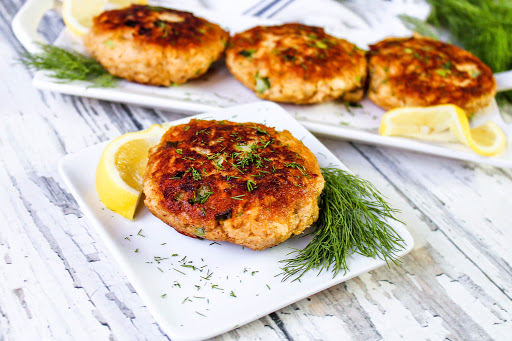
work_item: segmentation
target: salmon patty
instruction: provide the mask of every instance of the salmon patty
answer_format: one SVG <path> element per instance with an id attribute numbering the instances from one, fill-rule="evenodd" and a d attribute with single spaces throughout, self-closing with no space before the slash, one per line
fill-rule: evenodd
<path id="1" fill-rule="evenodd" d="M 213 62 L 219 59 L 222 55 L 230 35 L 217 25 L 209 22 L 190 13 L 161 7 L 155 7 L 139 5 L 133 5 L 123 9 L 107 11 L 94 18 L 91 30 L 84 37 L 84 44 L 89 53 L 112 74 L 131 81 L 145 84 L 167 86 L 174 84 L 181 84 L 190 79 L 198 77 L 205 73 Z"/>
<path id="2" fill-rule="evenodd" d="M 422 37 L 412 37 L 410 38 L 389 38 L 370 46 L 369 59 L 369 97 L 374 103 L 387 110 L 398 107 L 413 106 L 427 106 L 450 103 L 461 107 L 469 114 L 487 106 L 496 93 L 496 83 L 490 68 L 472 54 L 455 46 L 439 41 Z"/>
<path id="3" fill-rule="evenodd" d="M 230 71 L 236 79 L 253 91 L 259 98 L 275 101 L 300 104 L 318 103 L 342 97 L 346 101 L 359 101 L 363 95 L 366 76 L 366 60 L 364 52 L 348 41 L 334 37 L 324 32 L 322 28 L 291 23 L 278 26 L 259 26 L 237 34 L 232 37 L 226 52 L 226 62 Z"/>
<path id="4" fill-rule="evenodd" d="M 254 250 L 260 250 L 274 246 L 303 231 L 317 220 L 319 211 L 318 199 L 325 184 L 316 157 L 303 143 L 292 136 L 287 130 L 281 131 L 256 123 L 237 123 L 225 121 L 192 120 L 188 123 L 172 127 L 163 135 L 160 144 L 149 150 L 149 158 L 143 182 L 145 204 L 154 215 L 184 235 L 216 241 L 226 241 L 245 246 Z"/>

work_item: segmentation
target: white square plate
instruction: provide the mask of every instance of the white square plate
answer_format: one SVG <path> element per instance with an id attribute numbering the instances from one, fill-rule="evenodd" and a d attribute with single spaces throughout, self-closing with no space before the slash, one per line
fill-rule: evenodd
<path id="1" fill-rule="evenodd" d="M 134 220 L 130 221 L 106 209 L 97 196 L 95 189 L 95 171 L 102 152 L 108 141 L 66 156 L 61 161 L 60 170 L 65 182 L 80 205 L 82 209 L 162 328 L 172 340 L 202 340 L 221 334 L 346 280 L 384 265 L 384 261 L 354 254 L 349 261 L 349 272 L 338 274 L 334 279 L 329 271 L 318 275 L 312 270 L 299 281 L 282 281 L 279 261 L 288 258 L 287 254 L 295 248 L 303 248 L 312 237 L 295 237 L 275 247 L 262 251 L 255 251 L 225 242 L 220 243 L 186 237 L 178 233 L 155 217 L 142 205 L 137 212 Z M 287 129 L 313 151 L 322 167 L 333 165 L 346 170 L 343 164 L 307 130 L 276 104 L 265 102 L 234 107 L 193 117 L 203 119 L 229 120 L 239 122 L 257 122 L 272 126 L 279 130 Z M 404 226 L 394 221 L 388 221 L 404 240 L 405 248 L 396 255 L 401 257 L 412 249 L 413 239 Z M 176 125 L 188 122 L 187 118 L 172 122 Z"/>

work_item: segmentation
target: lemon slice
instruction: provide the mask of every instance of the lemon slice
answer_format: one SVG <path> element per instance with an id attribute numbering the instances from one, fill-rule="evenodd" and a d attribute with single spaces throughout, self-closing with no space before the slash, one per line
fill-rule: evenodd
<path id="1" fill-rule="evenodd" d="M 62 14 L 65 25 L 76 35 L 81 36 L 87 33 L 92 25 L 92 19 L 107 9 L 121 8 L 126 7 L 132 4 L 146 4 L 147 0 L 109 0 L 111 1 L 103 0 L 64 0 L 62 6 Z"/>
<path id="2" fill-rule="evenodd" d="M 478 127 L 470 128 L 466 113 L 460 107 L 450 104 L 427 107 L 408 107 L 392 109 L 385 113 L 381 121 L 379 133 L 384 136 L 403 136 L 432 141 L 450 142 L 457 141 L 462 143 L 469 147 L 475 152 L 484 156 L 493 156 L 502 152 L 506 145 L 506 138 L 504 134 L 497 125 L 490 121 Z"/>
<path id="3" fill-rule="evenodd" d="M 506 137 L 502 130 L 493 122 L 490 121 L 480 126 L 470 129 L 470 133 L 471 139 L 468 140 L 469 146 L 471 148 L 477 153 L 484 156 L 493 156 L 501 153 L 504 149 L 507 143 Z"/>
<path id="4" fill-rule="evenodd" d="M 169 126 L 167 124 L 157 125 L 155 124 L 146 130 L 138 132 L 124 134 L 114 140 L 104 149 L 97 168 L 95 181 L 96 183 L 96 190 L 101 202 L 108 208 L 113 211 L 128 219 L 133 219 L 142 191 L 142 181 L 148 158 L 148 150 L 159 142 L 162 136 Z"/>

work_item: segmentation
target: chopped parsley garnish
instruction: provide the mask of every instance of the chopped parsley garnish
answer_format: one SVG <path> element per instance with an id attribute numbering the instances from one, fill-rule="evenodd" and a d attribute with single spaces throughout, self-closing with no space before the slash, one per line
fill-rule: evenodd
<path id="1" fill-rule="evenodd" d="M 195 271 L 196 270 L 198 269 L 194 266 L 189 264 L 182 264 L 181 266 L 183 267 L 190 268 Z"/>
<path id="2" fill-rule="evenodd" d="M 187 201 L 191 204 L 195 204 L 196 203 L 200 204 L 204 204 L 209 198 L 213 193 L 210 187 L 206 185 L 203 185 L 199 187 L 199 188 L 194 194 L 194 198 L 188 200 L 190 201 Z"/>
<path id="3" fill-rule="evenodd" d="M 255 75 L 256 87 L 256 91 L 261 94 L 262 93 L 267 90 L 271 87 L 270 81 L 269 81 L 268 77 L 260 77 L 259 74 L 257 74 Z"/>
<path id="4" fill-rule="evenodd" d="M 186 172 L 192 172 L 192 177 L 193 175 L 194 180 L 198 181 L 201 180 L 201 176 L 200 172 L 195 169 L 194 167 L 190 167 Z M 191 158 L 189 159 L 196 160 L 192 158 Z"/>
<path id="5" fill-rule="evenodd" d="M 292 162 L 287 164 L 286 163 L 285 167 L 289 167 L 298 169 L 304 176 L 309 177 L 306 170 L 304 166 L 299 164 L 296 162 Z"/>
<path id="6" fill-rule="evenodd" d="M 243 174 L 245 173 L 234 164 L 232 162 L 228 161 L 232 166 L 242 174 Z"/>
<path id="7" fill-rule="evenodd" d="M 315 41 L 315 45 L 319 48 L 323 49 L 327 49 L 328 47 L 324 42 L 320 41 Z"/>
<path id="8" fill-rule="evenodd" d="M 247 180 L 247 188 L 249 192 L 255 190 L 253 189 L 257 188 L 257 186 L 256 182 L 255 182 L 251 180 Z"/>
<path id="9" fill-rule="evenodd" d="M 161 261 L 168 259 L 167 257 L 163 258 L 165 257 L 159 257 L 155 256 L 154 259 L 159 265 Z"/>
<path id="10" fill-rule="evenodd" d="M 111 49 L 115 47 L 115 43 L 112 40 L 108 39 L 104 41 L 104 43 L 107 47 L 111 48 Z"/>
<path id="11" fill-rule="evenodd" d="M 204 238 L 206 234 L 205 231 L 204 227 L 196 227 L 194 231 L 194 233 L 197 237 Z"/>
<path id="12" fill-rule="evenodd" d="M 435 73 L 443 77 L 446 77 L 450 72 L 449 70 L 443 69 L 437 69 L 436 68 Z"/>
<path id="13" fill-rule="evenodd" d="M 172 269 L 174 270 L 184 275 L 185 275 L 185 273 L 181 271 L 174 268 Z"/>
<path id="14" fill-rule="evenodd" d="M 255 129 L 258 133 L 264 134 L 268 136 L 269 136 L 269 133 L 266 131 L 260 128 L 255 124 L 254 123 L 251 127 Z"/>
<path id="15" fill-rule="evenodd" d="M 163 33 L 162 38 L 166 38 L 167 37 L 169 32 L 168 31 L 168 27 L 166 22 L 161 20 L 157 20 L 155 23 L 156 26 L 162 28 L 164 32 Z"/>
<path id="16" fill-rule="evenodd" d="M 444 69 L 449 70 L 452 68 L 452 64 L 451 61 L 448 61 L 442 65 L 443 70 Z"/>
<path id="17" fill-rule="evenodd" d="M 251 49 L 249 50 L 242 50 L 238 52 L 238 54 L 246 58 L 252 59 L 253 54 L 256 52 L 256 49 Z"/>
<path id="18" fill-rule="evenodd" d="M 209 269 L 206 276 L 203 276 L 199 277 L 205 280 L 210 280 L 212 275 L 213 275 L 213 272 L 209 272 L 211 271 Z"/>

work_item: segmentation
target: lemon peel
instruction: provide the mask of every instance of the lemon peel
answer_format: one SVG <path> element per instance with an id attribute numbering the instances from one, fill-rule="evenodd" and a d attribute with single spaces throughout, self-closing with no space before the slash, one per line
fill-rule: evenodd
<path id="1" fill-rule="evenodd" d="M 426 107 L 406 107 L 393 109 L 386 112 L 382 118 L 379 133 L 384 136 L 403 136 L 432 141 L 449 142 L 457 141 L 467 146 L 480 155 L 487 156 L 495 156 L 502 152 L 505 147 L 507 142 L 506 137 L 502 130 L 493 122 L 489 121 L 482 125 L 474 128 L 470 128 L 469 122 L 466 114 L 462 108 L 452 104 L 441 105 Z"/>
<path id="2" fill-rule="evenodd" d="M 159 143 L 160 139 L 170 125 L 166 124 L 158 125 L 156 123 L 146 130 L 142 131 L 124 134 L 110 142 L 104 150 L 98 164 L 95 178 L 96 190 L 101 202 L 109 209 L 128 219 L 132 220 L 142 193 L 142 181 L 147 162 L 149 148 Z"/>

